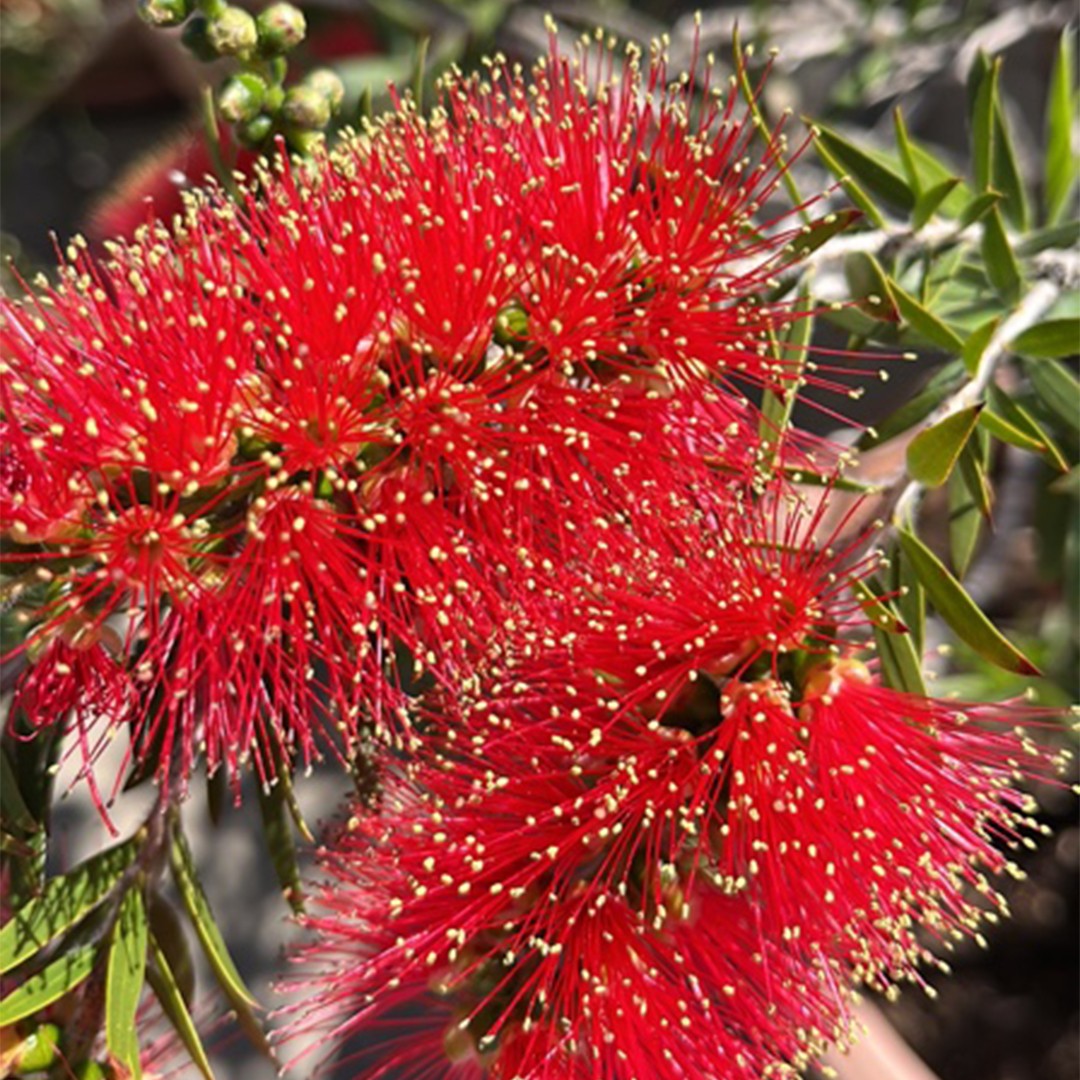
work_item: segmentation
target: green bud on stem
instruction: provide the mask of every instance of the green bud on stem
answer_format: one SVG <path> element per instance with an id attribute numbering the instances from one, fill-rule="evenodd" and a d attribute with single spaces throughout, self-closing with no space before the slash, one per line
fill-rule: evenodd
<path id="1" fill-rule="evenodd" d="M 252 73 L 242 72 L 227 78 L 218 92 L 218 109 L 221 116 L 226 120 L 233 123 L 241 123 L 252 119 L 258 114 L 264 102 L 267 88 L 264 79 Z"/>
<path id="2" fill-rule="evenodd" d="M 138 12 L 142 19 L 151 26 L 164 28 L 177 26 L 183 23 L 191 13 L 192 9 L 191 0 L 138 0 Z"/>
<path id="3" fill-rule="evenodd" d="M 252 53 L 258 41 L 258 31 L 254 17 L 239 7 L 229 6 L 219 15 L 209 20 L 207 30 L 207 38 L 219 56 L 243 56 Z"/>
<path id="4" fill-rule="evenodd" d="M 328 98 L 309 85 L 301 84 L 291 88 L 286 92 L 282 107 L 282 114 L 288 123 L 301 130 L 317 130 L 326 126 L 330 119 L 332 110 L 331 103 Z"/>
<path id="5" fill-rule="evenodd" d="M 280 2 L 271 5 L 259 14 L 256 21 L 258 33 L 258 48 L 261 55 L 268 57 L 277 56 L 290 50 L 303 40 L 306 30 L 306 21 L 301 11 L 290 3 Z"/>

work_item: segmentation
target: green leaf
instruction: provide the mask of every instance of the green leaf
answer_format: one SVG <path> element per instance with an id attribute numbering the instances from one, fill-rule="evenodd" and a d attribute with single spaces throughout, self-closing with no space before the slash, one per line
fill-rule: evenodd
<path id="1" fill-rule="evenodd" d="M 901 109 L 898 105 L 893 112 L 895 139 L 899 157 L 906 179 L 916 198 L 916 207 L 922 187 L 911 141 Z"/>
<path id="2" fill-rule="evenodd" d="M 164 950 L 153 934 L 150 940 L 150 961 L 146 973 L 147 979 L 166 1017 L 179 1037 L 194 1065 L 206 1080 L 214 1080 L 211 1066 L 188 1007 L 188 1000 L 182 991 Z"/>
<path id="3" fill-rule="evenodd" d="M 105 1001 L 105 1029 L 106 1047 L 110 1055 L 127 1068 L 134 1080 L 141 1076 L 141 1070 L 136 1015 L 145 975 L 148 938 L 147 916 L 140 887 L 132 887 L 124 894 L 113 930 L 108 956 Z"/>
<path id="4" fill-rule="evenodd" d="M 1009 130 L 1001 98 L 998 94 L 994 117 L 994 134 L 992 172 L 993 186 L 1003 194 L 1002 209 L 1005 216 L 1013 227 L 1022 232 L 1028 228 L 1029 214 L 1027 195 Z"/>
<path id="5" fill-rule="evenodd" d="M 979 444 L 988 443 L 988 437 L 979 429 L 964 446 L 959 459 L 959 472 L 981 516 L 989 521 L 992 511 L 993 495 L 986 472 L 986 449 Z"/>
<path id="6" fill-rule="evenodd" d="M 172 905 L 163 897 L 156 893 L 150 896 L 148 903 L 148 915 L 151 935 L 168 962 L 170 971 L 186 1004 L 190 1006 L 194 1000 L 195 980 L 195 969 L 187 938 L 179 917 Z"/>
<path id="7" fill-rule="evenodd" d="M 999 209 L 995 207 L 988 215 L 983 224 L 982 251 L 988 278 L 1003 300 L 1008 304 L 1013 304 L 1019 299 L 1021 283 L 1021 275 L 1019 266 L 1010 246 L 1004 227 Z"/>
<path id="8" fill-rule="evenodd" d="M 933 154 L 912 140 L 911 145 L 912 155 L 921 178 L 924 195 L 934 188 L 948 181 L 956 181 L 950 169 Z M 940 213 L 951 218 L 958 218 L 964 207 L 972 200 L 974 194 L 970 187 L 961 179 L 952 189 L 940 205 Z"/>
<path id="9" fill-rule="evenodd" d="M 283 786 L 280 782 L 266 785 L 260 785 L 258 795 L 264 839 L 284 897 L 295 913 L 304 914 L 304 896 L 293 834 Z"/>
<path id="10" fill-rule="evenodd" d="M 1048 410 L 1075 430 L 1080 430 L 1080 383 L 1061 361 L 1024 360 L 1024 367 L 1037 395 Z"/>
<path id="11" fill-rule="evenodd" d="M 41 971 L 29 977 L 0 1002 L 0 1026 L 7 1026 L 32 1015 L 61 998 L 90 975 L 95 965 L 97 954 L 96 945 L 88 944 L 78 949 L 62 954 Z"/>
<path id="12" fill-rule="evenodd" d="M 994 384 L 990 384 L 987 389 L 988 400 L 995 416 L 999 417 L 1011 427 L 1024 433 L 1043 448 L 1043 456 L 1053 468 L 1063 472 L 1069 468 L 1068 462 L 1052 438 L 1029 411 Z"/>
<path id="13" fill-rule="evenodd" d="M 977 546 L 982 529 L 983 519 L 975 499 L 969 489 L 963 472 L 957 471 L 949 479 L 949 531 L 951 563 L 958 578 L 962 579 L 966 573 Z"/>
<path id="14" fill-rule="evenodd" d="M 1032 231 L 1023 237 L 1018 239 L 1013 250 L 1017 256 L 1025 258 L 1049 249 L 1070 250 L 1080 242 L 1080 219 L 1073 219 L 1059 224 Z"/>
<path id="15" fill-rule="evenodd" d="M 847 229 L 851 224 L 861 218 L 860 212 L 851 208 L 830 213 L 826 216 L 803 225 L 797 238 L 788 243 L 787 251 L 799 258 L 809 255 L 835 236 Z"/>
<path id="16" fill-rule="evenodd" d="M 854 178 L 869 191 L 885 199 L 896 207 L 909 212 L 914 209 L 916 197 L 909 183 L 898 173 L 831 129 L 813 122 L 812 129 L 819 152 L 823 146 L 827 155 L 840 166 L 844 173 Z M 823 158 L 829 165 L 829 159 Z"/>
<path id="17" fill-rule="evenodd" d="M 994 317 L 984 322 L 971 332 L 962 349 L 962 358 L 964 366 L 968 373 L 974 375 L 977 371 L 983 356 L 1000 322 L 1000 318 Z"/>
<path id="18" fill-rule="evenodd" d="M 9 971 L 36 953 L 51 941 L 77 924 L 103 900 L 116 884 L 121 874 L 132 861 L 137 850 L 137 843 L 132 839 L 90 858 L 68 873 L 49 880 L 39 896 L 27 902 L 0 930 L 0 974 Z"/>
<path id="19" fill-rule="evenodd" d="M 927 384 L 922 391 L 862 436 L 857 444 L 860 449 L 867 449 L 885 442 L 923 420 L 933 412 L 943 401 L 957 390 L 966 382 L 962 363 L 958 359 L 945 365 Z"/>
<path id="20" fill-rule="evenodd" d="M 898 528 L 897 533 L 902 548 L 937 611 L 958 637 L 985 659 L 1005 669 L 1024 675 L 1040 675 L 1039 670 L 997 630 L 965 591 L 961 585 L 922 541 L 906 529 Z"/>
<path id="21" fill-rule="evenodd" d="M 842 163 L 827 150 L 824 143 L 820 140 L 815 142 L 816 151 L 828 169 L 837 177 L 847 196 L 879 228 L 887 228 L 886 220 L 868 193 L 848 173 Z M 804 118 L 804 122 L 810 122 Z"/>
<path id="22" fill-rule="evenodd" d="M 938 210 L 944 205 L 949 197 L 961 182 L 960 177 L 947 177 L 919 195 L 912 216 L 912 226 L 916 231 L 924 227 Z"/>
<path id="23" fill-rule="evenodd" d="M 883 676 L 890 687 L 905 692 L 925 695 L 926 689 L 922 676 L 920 659 L 910 632 L 897 615 L 891 603 L 881 598 L 880 591 L 862 582 L 854 583 L 854 590 L 861 606 L 871 622 L 877 653 L 881 662 Z"/>
<path id="24" fill-rule="evenodd" d="M 1000 59 L 991 63 L 980 50 L 973 63 L 968 78 L 968 90 L 970 110 L 970 129 L 972 148 L 972 165 L 977 189 L 985 190 L 992 186 L 995 124 L 994 123 L 997 100 Z"/>
<path id="25" fill-rule="evenodd" d="M 1014 353 L 1037 359 L 1055 359 L 1072 356 L 1080 353 L 1080 318 L 1048 320 L 1026 330 L 1011 342 L 1010 347 Z"/>
<path id="26" fill-rule="evenodd" d="M 173 841 L 170 847 L 170 864 L 180 897 L 217 982 L 232 1006 L 238 1021 L 253 1044 L 271 1060 L 276 1060 L 261 1025 L 252 1008 L 256 1003 L 237 970 L 219 930 L 198 877 L 184 837 L 177 822 L 173 829 Z"/>
<path id="27" fill-rule="evenodd" d="M 959 355 L 964 347 L 964 341 L 940 319 L 908 293 L 893 279 L 887 279 L 887 285 L 891 297 L 902 318 L 919 334 L 928 341 L 939 346 L 948 352 Z"/>
<path id="28" fill-rule="evenodd" d="M 962 229 L 967 228 L 986 217 L 1002 200 L 1002 194 L 995 190 L 989 190 L 974 196 L 963 208 L 958 219 L 958 227 Z"/>
<path id="29" fill-rule="evenodd" d="M 874 256 L 864 252 L 852 252 L 844 258 L 844 269 L 851 294 L 859 303 L 860 308 L 873 317 L 887 322 L 899 322 L 900 315 L 892 296 L 888 280 L 883 269 Z"/>
<path id="30" fill-rule="evenodd" d="M 3 821 L 7 828 L 17 830 L 25 834 L 36 832 L 40 827 L 24 801 L 14 769 L 10 760 L 6 746 L 0 745 L 0 810 L 3 814 Z"/>
<path id="31" fill-rule="evenodd" d="M 975 428 L 983 406 L 980 404 L 963 409 L 948 416 L 932 426 L 918 433 L 908 446 L 906 457 L 908 470 L 912 477 L 928 487 L 938 487 L 945 483 L 952 471 L 961 452 Z"/>
<path id="32" fill-rule="evenodd" d="M 1062 33 L 1057 57 L 1051 78 L 1046 113 L 1046 150 L 1044 188 L 1045 221 L 1050 224 L 1057 224 L 1065 214 L 1078 175 L 1077 164 L 1072 145 L 1076 114 L 1075 97 L 1073 84 L 1076 65 L 1073 34 L 1069 28 Z"/>
<path id="33" fill-rule="evenodd" d="M 1022 449 L 1041 454 L 1046 450 L 1045 444 L 1032 437 L 1023 431 L 1017 428 L 987 408 L 980 416 L 980 426 L 990 434 L 999 440 Z"/>

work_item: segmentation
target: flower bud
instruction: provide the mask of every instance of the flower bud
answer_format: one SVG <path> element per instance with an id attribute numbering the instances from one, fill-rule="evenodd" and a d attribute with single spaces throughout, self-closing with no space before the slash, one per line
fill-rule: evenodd
<path id="1" fill-rule="evenodd" d="M 256 21 L 259 41 L 259 52 L 265 56 L 276 56 L 293 48 L 304 38 L 306 29 L 305 19 L 301 11 L 290 3 L 279 2 L 271 5 L 259 14 Z"/>
<path id="2" fill-rule="evenodd" d="M 291 88 L 286 93 L 282 107 L 282 114 L 290 124 L 300 129 L 315 130 L 325 127 L 331 116 L 331 103 L 328 98 L 309 85 L 302 84 Z"/>
<path id="3" fill-rule="evenodd" d="M 185 21 L 192 12 L 192 0 L 138 0 L 138 11 L 142 19 L 151 26 L 158 27 L 176 27 Z"/>
<path id="4" fill-rule="evenodd" d="M 260 146 L 272 133 L 274 126 L 273 118 L 265 113 L 255 116 L 237 128 L 236 134 L 242 144 L 249 148 L 254 149 Z"/>
<path id="5" fill-rule="evenodd" d="M 343 102 L 345 94 L 345 87 L 340 77 L 334 72 L 326 68 L 321 68 L 313 71 L 304 78 L 303 84 L 313 89 L 329 102 L 332 114 L 337 112 Z"/>
<path id="6" fill-rule="evenodd" d="M 208 22 L 207 37 L 217 54 L 223 56 L 241 56 L 252 51 L 258 42 L 258 31 L 254 17 L 240 7 L 230 6 Z"/>
<path id="7" fill-rule="evenodd" d="M 218 95 L 218 109 L 224 119 L 233 123 L 249 121 L 256 117 L 264 102 L 267 88 L 263 79 L 252 73 L 242 72 L 230 77 L 223 83 Z"/>
<path id="8" fill-rule="evenodd" d="M 197 59 L 203 62 L 211 62 L 218 59 L 218 55 L 208 36 L 208 21 L 203 15 L 198 15 L 186 23 L 181 33 L 181 42 L 193 55 Z"/>

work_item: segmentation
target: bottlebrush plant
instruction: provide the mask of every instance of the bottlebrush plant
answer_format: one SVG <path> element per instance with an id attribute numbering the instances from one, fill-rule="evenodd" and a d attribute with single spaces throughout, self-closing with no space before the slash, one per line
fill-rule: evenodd
<path id="1" fill-rule="evenodd" d="M 989 704 L 932 696 L 924 681 L 928 610 L 989 663 L 1026 677 L 1039 670 L 982 612 L 961 583 L 991 511 L 994 460 L 1004 443 L 1041 458 L 1075 499 L 1078 384 L 1063 358 L 1076 350 L 1075 274 L 1052 254 L 1074 236 L 1072 159 L 1060 153 L 1074 120 L 1066 37 L 1049 110 L 1052 151 L 1037 228 L 1013 160 L 993 63 L 972 72 L 973 179 L 948 176 L 898 121 L 895 160 L 815 128 L 813 146 L 858 210 L 798 194 L 785 125 L 769 127 L 739 42 L 730 81 L 711 56 L 670 72 L 662 43 L 620 51 L 600 38 L 566 49 L 553 27 L 549 53 L 528 71 L 495 56 L 481 74 L 449 73 L 427 115 L 407 93 L 388 114 L 299 160 L 273 155 L 245 188 L 207 188 L 174 223 L 151 222 L 99 260 L 76 238 L 57 275 L 2 303 L 4 592 L 20 629 L 4 660 L 16 672 L 3 739 L 2 1058 L 11 1074 L 146 1075 L 135 1016 L 151 993 L 202 1075 L 213 1075 L 193 1017 L 184 915 L 223 994 L 256 1044 L 304 1073 L 336 1057 L 343 1076 L 536 1080 L 793 1076 L 854 1039 L 853 992 L 922 984 L 948 947 L 1006 912 L 995 882 L 1040 828 L 1027 784 L 1058 776 L 1067 758 L 1061 711 L 1013 697 Z M 238 801 L 252 772 L 282 890 L 299 917 L 295 963 L 285 980 L 302 998 L 274 1013 L 275 1049 L 213 918 L 190 851 L 180 808 L 198 775 L 227 780 Z M 74 868 L 47 873 L 52 776 L 69 754 L 106 818 L 121 785 L 154 784 L 157 799 L 142 828 Z M 842 419 L 863 381 L 906 364 L 914 347 L 948 357 L 926 389 L 851 446 L 802 428 L 799 401 Z M 317 882 L 304 886 L 293 838 L 312 839 L 296 808 L 293 781 L 318 760 L 353 774 L 359 795 L 319 840 Z M 867 477 L 856 450 L 907 431 L 906 460 L 882 481 Z M 116 738 L 127 748 L 116 788 L 100 787 L 95 764 Z M 815 278 L 842 262 L 851 290 L 844 302 L 817 297 Z M 947 563 L 932 527 L 933 488 L 951 497 Z"/>

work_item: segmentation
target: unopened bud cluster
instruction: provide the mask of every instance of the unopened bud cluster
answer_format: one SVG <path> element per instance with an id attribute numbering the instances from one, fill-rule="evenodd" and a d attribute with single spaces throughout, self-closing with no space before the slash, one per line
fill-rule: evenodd
<path id="1" fill-rule="evenodd" d="M 328 69 L 316 69 L 295 85 L 285 87 L 288 70 L 286 54 L 305 39 L 306 25 L 303 13 L 290 3 L 277 1 L 256 15 L 239 6 L 215 0 L 138 0 L 139 13 L 149 25 L 168 28 L 182 26 L 181 42 L 197 58 L 205 63 L 232 57 L 240 69 L 223 80 L 216 94 L 217 111 L 222 119 L 233 126 L 239 143 L 253 149 L 263 146 L 275 132 L 284 134 L 294 149 L 305 150 L 318 139 L 344 101 L 344 87 L 339 77 Z"/>

